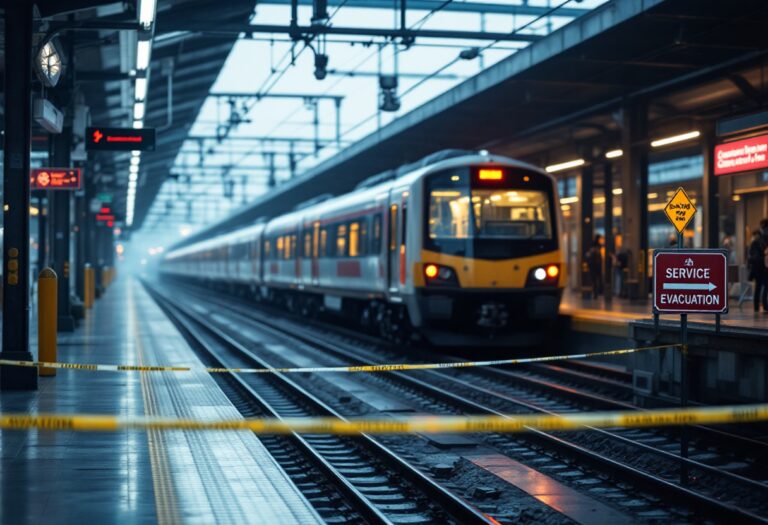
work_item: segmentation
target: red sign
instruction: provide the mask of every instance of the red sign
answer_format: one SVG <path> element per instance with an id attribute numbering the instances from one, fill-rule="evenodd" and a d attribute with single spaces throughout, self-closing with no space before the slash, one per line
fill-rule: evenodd
<path id="1" fill-rule="evenodd" d="M 78 168 L 41 168 L 39 169 L 32 169 L 30 173 L 30 184 L 31 190 L 77 190 L 81 188 L 81 170 Z"/>
<path id="2" fill-rule="evenodd" d="M 740 172 L 759 170 L 768 168 L 768 135 L 761 136 L 722 144 L 715 146 L 714 159 L 714 169 L 715 175 L 721 175 Z"/>
<path id="3" fill-rule="evenodd" d="M 653 279 L 654 283 L 654 300 L 653 307 L 655 313 L 724 313 L 728 312 L 727 252 L 723 250 L 679 250 L 665 249 L 655 251 Z"/>
<path id="4" fill-rule="evenodd" d="M 86 129 L 86 149 L 91 150 L 116 151 L 145 150 L 154 150 L 155 146 L 155 129 L 151 128 L 119 128 L 91 127 Z"/>

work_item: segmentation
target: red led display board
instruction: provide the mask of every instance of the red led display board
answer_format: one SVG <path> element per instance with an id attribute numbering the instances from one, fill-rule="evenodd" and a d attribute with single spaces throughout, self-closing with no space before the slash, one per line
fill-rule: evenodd
<path id="1" fill-rule="evenodd" d="M 768 168 L 768 134 L 756 137 L 717 145 L 714 152 L 714 169 L 715 175 L 722 175 L 748 171 L 759 170 Z"/>
<path id="2" fill-rule="evenodd" d="M 149 128 L 136 129 L 132 128 L 119 128 L 91 127 L 86 129 L 86 149 L 97 151 L 115 151 L 150 150 L 155 150 L 155 128 Z"/>
<path id="3" fill-rule="evenodd" d="M 78 168 L 40 168 L 38 169 L 32 169 L 30 173 L 30 186 L 31 190 L 77 190 L 81 188 L 81 170 Z"/>
<path id="4" fill-rule="evenodd" d="M 655 250 L 653 279 L 654 285 L 654 313 L 704 313 L 719 314 L 728 312 L 727 254 L 725 250 L 664 250 Z"/>

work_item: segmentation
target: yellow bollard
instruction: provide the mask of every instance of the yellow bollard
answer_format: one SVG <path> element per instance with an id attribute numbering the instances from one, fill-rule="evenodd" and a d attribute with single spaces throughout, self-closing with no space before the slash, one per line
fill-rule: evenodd
<path id="1" fill-rule="evenodd" d="M 50 268 L 44 268 L 40 273 L 38 279 L 38 360 L 46 362 L 57 362 L 57 274 Z M 39 376 L 56 376 L 56 368 L 39 367 Z"/>
<path id="2" fill-rule="evenodd" d="M 91 309 L 94 302 L 95 290 L 94 292 L 95 284 L 95 273 L 93 268 L 90 264 L 86 264 L 84 271 L 84 306 L 86 310 Z"/>

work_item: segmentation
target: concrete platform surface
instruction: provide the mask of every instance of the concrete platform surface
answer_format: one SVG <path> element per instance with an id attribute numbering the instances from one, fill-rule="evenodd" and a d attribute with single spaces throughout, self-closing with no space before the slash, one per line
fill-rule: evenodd
<path id="1" fill-rule="evenodd" d="M 255 436 L 249 432 L 195 432 L 191 431 L 92 433 L 20 431 L 0 431 L 0 523 L 322 523 L 320 518 Z M 241 417 L 210 376 L 200 371 L 177 373 L 137 373 L 60 370 L 55 378 L 42 378 L 37 392 L 5 392 L 0 395 L 0 410 L 7 412 L 97 413 L 106 414 L 236 418 Z M 60 334 L 59 360 L 71 362 L 202 365 L 178 332 L 137 281 L 125 277 L 117 280 L 98 302 L 84 324 L 74 334 Z"/>

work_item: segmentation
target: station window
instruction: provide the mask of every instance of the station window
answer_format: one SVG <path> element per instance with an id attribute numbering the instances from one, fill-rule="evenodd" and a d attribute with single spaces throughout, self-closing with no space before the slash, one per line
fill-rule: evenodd
<path id="1" fill-rule="evenodd" d="M 343 257 L 346 255 L 347 241 L 347 228 L 346 224 L 339 224 L 336 229 L 336 257 Z"/>

